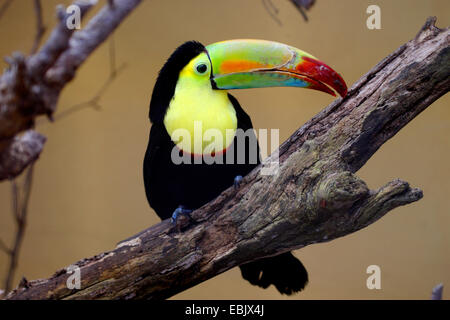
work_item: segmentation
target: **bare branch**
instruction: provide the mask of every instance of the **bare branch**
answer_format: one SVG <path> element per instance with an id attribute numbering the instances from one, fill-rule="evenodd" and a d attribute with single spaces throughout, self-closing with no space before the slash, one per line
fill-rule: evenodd
<path id="1" fill-rule="evenodd" d="M 43 36 L 46 30 L 46 28 L 43 24 L 42 10 L 41 1 L 39 0 L 34 0 L 34 6 L 36 18 L 36 34 L 34 42 L 30 53 L 32 54 L 36 53 L 37 50 L 39 46 Z"/>
<path id="2" fill-rule="evenodd" d="M 59 6 L 57 8 L 57 16 L 60 22 L 54 29 L 46 43 L 43 46 L 36 54 L 30 57 L 27 63 L 28 74 L 36 78 L 43 77 L 49 68 L 53 67 L 56 62 L 60 57 L 62 53 L 69 49 L 69 40 L 71 39 L 75 29 L 71 29 L 67 27 L 67 20 L 69 16 L 63 7 Z M 96 1 L 94 0 L 79 0 L 72 3 L 80 8 L 80 12 L 82 17 L 95 5 Z"/>
<path id="3" fill-rule="evenodd" d="M 63 8 L 59 6 L 58 13 L 59 23 L 53 30 L 45 44 L 34 54 L 27 59 L 22 54 L 16 53 L 7 60 L 9 67 L 0 78 L 0 168 L 6 169 L 0 176 L 0 180 L 16 176 L 20 171 L 5 171 L 9 166 L 2 163 L 2 161 L 9 161 L 8 151 L 16 135 L 23 131 L 33 128 L 36 116 L 43 115 L 51 116 L 56 108 L 58 99 L 61 91 L 68 82 L 73 79 L 78 68 L 88 57 L 143 0 L 129 0 L 127 1 L 113 2 L 109 1 L 89 22 L 82 30 L 75 32 L 67 27 L 66 21 L 68 16 Z M 95 0 L 76 0 L 73 4 L 79 6 L 81 14 L 85 15 L 96 2 Z M 22 169 L 30 164 L 37 155 L 28 158 L 28 162 L 22 162 Z M 101 90 L 106 90 L 107 85 Z"/>
<path id="4" fill-rule="evenodd" d="M 307 18 L 306 11 L 308 10 L 315 4 L 315 0 L 289 0 L 296 8 L 299 11 L 303 18 L 307 23 L 308 20 L 308 16 Z M 277 17 L 279 10 L 272 1 L 273 0 L 262 0 L 263 5 L 265 9 L 269 14 L 274 21 L 280 26 L 282 26 L 282 21 Z"/>
<path id="5" fill-rule="evenodd" d="M 59 85 L 64 85 L 69 81 L 73 79 L 75 72 L 78 68 L 85 60 L 116 28 L 120 23 L 142 0 L 131 0 L 127 1 L 115 2 L 113 6 L 108 5 L 104 6 L 96 16 L 91 19 L 86 27 L 75 34 L 72 38 L 70 47 L 60 58 L 55 66 L 51 69 L 47 75 L 48 81 Z"/>
<path id="6" fill-rule="evenodd" d="M 306 22 L 308 21 L 308 16 L 307 18 L 306 11 L 308 10 L 315 4 L 315 0 L 290 0 L 290 1 L 299 11 L 303 17 Z"/>
<path id="7" fill-rule="evenodd" d="M 33 171 L 34 166 L 31 164 L 26 173 L 25 180 L 22 187 L 19 188 L 16 181 L 12 181 L 13 212 L 16 222 L 17 231 L 16 232 L 13 246 L 9 253 L 10 255 L 10 261 L 4 286 L 4 291 L 9 292 L 11 288 L 17 266 L 21 246 L 25 233 L 27 218 L 29 199 L 30 199 L 32 183 Z"/>
<path id="8" fill-rule="evenodd" d="M 42 20 L 42 10 L 40 0 L 34 0 L 36 18 L 37 34 L 31 51 L 32 55 L 28 60 L 22 55 L 17 53 L 7 60 L 11 66 L 0 79 L 0 121 L 2 125 L 0 129 L 0 180 L 17 176 L 31 163 L 37 159 L 44 145 L 45 137 L 32 130 L 28 130 L 22 135 L 20 131 L 34 126 L 34 118 L 40 114 L 46 114 L 50 116 L 54 110 L 59 93 L 69 79 L 65 79 L 60 83 L 52 82 L 45 76 L 61 57 L 63 53 L 71 49 L 70 41 L 75 30 L 68 29 L 66 22 L 68 17 L 62 6 L 58 7 L 58 16 L 60 22 L 41 49 L 36 53 L 45 30 Z M 12 201 L 14 217 L 17 227 L 13 248 L 9 249 L 1 242 L 2 248 L 10 257 L 10 263 L 5 282 L 5 292 L 9 292 L 13 281 L 21 245 L 25 232 L 28 204 L 31 190 L 33 166 L 31 165 L 27 172 L 24 185 L 20 188 L 15 180 L 11 181 L 12 189 Z M 114 40 L 110 44 L 110 76 L 92 99 L 66 111 L 70 113 L 82 107 L 88 106 L 98 108 L 100 98 L 124 67 L 116 69 Z M 79 48 L 87 45 L 81 41 L 83 37 L 92 38 L 96 41 L 88 43 L 89 47 L 83 52 L 87 55 L 80 58 L 74 55 L 69 58 L 77 60 L 77 65 L 63 66 L 73 68 L 67 73 L 74 75 L 75 70 L 100 43 L 107 37 L 108 33 L 98 29 L 100 26 L 94 24 L 89 33 L 82 35 L 76 44 Z M 110 0 L 107 10 L 115 10 L 117 21 L 111 23 L 109 27 L 111 33 L 129 12 L 129 3 L 118 7 Z M 78 0 L 73 3 L 80 8 L 81 16 L 85 15 L 96 2 L 92 0 L 86 1 Z M 24 278 L 18 287 L 25 287 L 27 282 Z M 95 18 L 104 22 L 98 14 Z M 104 15 L 111 13 L 103 11 Z M 65 70 L 59 66 L 59 71 Z M 140 2 L 135 0 L 136 5 Z"/>
<path id="9" fill-rule="evenodd" d="M 282 26 L 282 24 L 281 20 L 278 19 L 277 15 L 279 11 L 277 7 L 273 4 L 271 0 L 262 0 L 263 5 L 265 9 L 269 14 L 274 21 L 280 26 Z"/>
<path id="10" fill-rule="evenodd" d="M 430 19 L 417 37 L 402 46 L 383 60 L 353 85 L 345 99 L 336 100 L 293 134 L 279 149 L 279 170 L 272 176 L 260 174 L 261 165 L 244 178 L 239 189 L 231 187 L 211 202 L 190 214 L 195 223 L 184 225 L 178 233 L 168 219 L 118 244 L 115 249 L 75 263 L 81 270 L 81 290 L 71 290 L 65 285 L 69 275 L 64 268 L 47 279 L 32 281 L 8 294 L 7 299 L 159 299 L 169 297 L 238 265 L 262 258 L 301 248 L 310 244 L 330 241 L 357 231 L 378 220 L 394 208 L 417 201 L 423 196 L 421 190 L 410 187 L 407 182 L 395 180 L 376 190 L 369 190 L 366 183 L 355 174 L 380 147 L 432 103 L 450 90 L 450 29 L 440 30 L 434 26 L 435 19 Z M 267 164 L 273 160 L 271 155 L 263 164 Z"/>
<path id="11" fill-rule="evenodd" d="M 117 68 L 116 65 L 116 53 L 114 37 L 112 34 L 109 44 L 109 54 L 110 68 L 110 72 L 109 76 L 93 97 L 87 101 L 80 103 L 74 105 L 60 112 L 54 116 L 53 121 L 60 120 L 76 112 L 86 108 L 91 108 L 97 111 L 100 111 L 102 107 L 99 103 L 99 101 L 108 88 L 112 84 L 125 68 L 127 64 L 123 64 Z"/>
<path id="12" fill-rule="evenodd" d="M 11 250 L 9 248 L 1 238 L 0 239 L 0 250 L 4 252 L 9 255 L 10 255 Z"/>
<path id="13" fill-rule="evenodd" d="M 14 178 L 12 181 L 11 179 L 11 191 L 12 207 L 12 211 L 14 219 L 16 223 L 19 223 L 20 219 L 20 211 L 19 196 L 19 192 L 17 182 Z"/>
<path id="14" fill-rule="evenodd" d="M 3 4 L 0 7 L 0 20 L 8 8 L 11 4 L 13 0 L 5 0 Z"/>
<path id="15" fill-rule="evenodd" d="M 110 36 L 109 45 L 109 52 L 110 70 L 110 74 L 111 76 L 115 76 L 116 71 L 117 73 L 116 62 L 116 50 L 114 34 Z"/>
<path id="16" fill-rule="evenodd" d="M 0 153 L 0 180 L 11 179 L 22 173 L 23 171 L 30 163 L 35 161 L 39 156 L 43 148 L 47 138 L 33 130 L 28 130 L 21 134 L 17 135 L 13 138 L 11 143 L 6 147 L 4 151 Z"/>
<path id="17" fill-rule="evenodd" d="M 431 300 L 442 300 L 443 294 L 443 284 L 441 283 L 434 287 L 432 291 Z"/>
<path id="18" fill-rule="evenodd" d="M 112 71 L 110 75 L 107 79 L 95 94 L 94 96 L 87 101 L 76 104 L 56 114 L 53 118 L 54 122 L 60 120 L 72 114 L 87 108 L 91 108 L 99 112 L 102 108 L 99 101 L 108 88 L 112 84 L 125 68 L 127 64 L 122 64 L 119 68 Z"/>

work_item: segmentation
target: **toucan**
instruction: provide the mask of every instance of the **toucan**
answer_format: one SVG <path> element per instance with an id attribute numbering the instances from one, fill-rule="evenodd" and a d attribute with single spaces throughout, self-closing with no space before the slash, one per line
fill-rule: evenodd
<path id="1" fill-rule="evenodd" d="M 180 216 L 186 215 L 217 197 L 221 192 L 232 186 L 239 187 L 242 178 L 260 163 L 260 157 L 255 157 L 251 154 L 260 152 L 251 119 L 228 90 L 235 89 L 273 87 L 299 87 L 319 90 L 336 96 L 335 92 L 344 98 L 347 93 L 346 83 L 340 75 L 327 65 L 308 53 L 294 47 L 273 41 L 245 39 L 218 42 L 205 46 L 196 41 L 188 41 L 175 50 L 159 72 L 151 97 L 149 115 L 151 126 L 149 140 L 143 164 L 144 185 L 148 202 L 162 220 L 170 218 L 175 225 Z M 252 284 L 264 288 L 274 285 L 280 293 L 289 295 L 303 290 L 308 281 L 308 273 L 303 265 L 290 251 L 279 255 L 250 262 L 240 266 L 242 276 Z M 244 131 L 244 143 L 237 138 Z"/>

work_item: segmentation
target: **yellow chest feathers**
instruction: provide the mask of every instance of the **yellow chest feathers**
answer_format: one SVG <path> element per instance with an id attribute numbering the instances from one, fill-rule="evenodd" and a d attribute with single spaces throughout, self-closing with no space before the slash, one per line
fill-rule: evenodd
<path id="1" fill-rule="evenodd" d="M 237 119 L 235 110 L 229 99 L 226 91 L 212 89 L 209 81 L 205 82 L 199 82 L 190 77 L 182 77 L 181 73 L 175 91 L 175 93 L 168 107 L 164 120 L 165 127 L 172 140 L 178 148 L 186 152 L 196 155 L 218 153 L 229 147 L 233 141 L 237 126 Z"/>

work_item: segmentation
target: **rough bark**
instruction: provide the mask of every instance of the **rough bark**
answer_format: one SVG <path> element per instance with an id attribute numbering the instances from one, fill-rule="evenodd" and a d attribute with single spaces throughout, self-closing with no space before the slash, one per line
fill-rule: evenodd
<path id="1" fill-rule="evenodd" d="M 352 86 L 347 98 L 337 100 L 294 133 L 279 149 L 279 169 L 275 175 L 260 175 L 261 166 L 245 177 L 239 189 L 230 188 L 222 193 L 218 198 L 192 213 L 193 220 L 179 232 L 172 227 L 169 221 L 164 221 L 121 243 L 113 250 L 75 263 L 81 270 L 81 290 L 69 290 L 65 284 L 69 275 L 64 268 L 48 279 L 27 282 L 8 295 L 7 299 L 160 299 L 169 297 L 238 265 L 260 258 L 304 247 L 309 244 L 328 241 L 354 232 L 374 222 L 396 207 L 419 200 L 423 193 L 402 180 L 391 181 L 377 190 L 369 190 L 366 183 L 354 174 L 383 144 L 433 102 L 450 89 L 450 70 L 449 29 L 441 30 L 434 26 L 435 19 L 429 19 L 416 38 L 402 46 L 382 61 Z"/>
<path id="2" fill-rule="evenodd" d="M 42 150 L 46 140 L 44 136 L 32 130 L 27 130 L 22 134 L 16 135 L 9 146 L 0 154 L 0 180 L 7 179 L 11 179 L 19 174 L 29 165 L 30 161 L 36 160 L 40 154 Z"/>
<path id="3" fill-rule="evenodd" d="M 4 161 L 11 162 L 10 155 L 12 146 L 17 140 L 16 136 L 22 132 L 33 128 L 36 117 L 43 115 L 51 117 L 56 108 L 59 96 L 64 87 L 73 79 L 78 69 L 96 48 L 101 45 L 123 20 L 139 5 L 142 0 L 129 0 L 125 1 L 110 1 L 79 31 L 67 28 L 67 20 L 69 16 L 62 7 L 58 7 L 57 14 L 59 22 L 50 35 L 46 43 L 33 55 L 26 57 L 19 53 L 15 53 L 7 59 L 9 67 L 0 78 L 0 171 L 0 181 L 7 178 L 13 178 L 19 174 L 39 156 L 41 149 L 34 149 L 35 152 L 25 152 L 14 155 L 20 159 L 21 166 L 12 166 Z M 82 18 L 95 4 L 97 0 L 76 0 L 73 4 L 79 6 Z M 35 135 L 36 139 L 35 144 L 42 143 L 42 136 Z"/>

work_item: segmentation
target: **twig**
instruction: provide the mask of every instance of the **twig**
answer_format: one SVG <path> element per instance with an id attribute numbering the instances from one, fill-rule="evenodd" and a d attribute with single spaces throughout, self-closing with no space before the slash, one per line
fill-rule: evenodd
<path id="1" fill-rule="evenodd" d="M 53 120 L 55 121 L 60 120 L 76 112 L 86 108 L 91 108 L 97 111 L 101 110 L 101 106 L 98 102 L 109 87 L 126 67 L 125 63 L 119 66 L 119 68 L 116 67 L 116 51 L 115 47 L 114 36 L 111 36 L 111 39 L 109 43 L 109 50 L 110 72 L 109 76 L 93 97 L 87 101 L 76 104 L 70 107 L 65 110 L 60 112 L 54 116 Z"/>
<path id="2" fill-rule="evenodd" d="M 4 252 L 9 255 L 11 251 L 2 239 L 0 237 L 0 250 Z"/>
<path id="3" fill-rule="evenodd" d="M 303 17 L 306 22 L 308 21 L 308 18 L 306 14 L 305 10 L 308 10 L 314 5 L 315 1 L 316 0 L 290 0 L 291 3 L 296 7 Z"/>
<path id="4" fill-rule="evenodd" d="M 87 108 L 91 108 L 99 112 L 102 108 L 99 101 L 103 94 L 125 68 L 127 64 L 122 64 L 115 72 L 111 74 L 92 98 L 87 101 L 76 104 L 60 112 L 54 116 L 53 120 L 58 121 L 66 117 L 83 109 Z"/>
<path id="5" fill-rule="evenodd" d="M 431 300 L 442 300 L 443 294 L 443 284 L 441 283 L 434 287 L 432 291 Z"/>
<path id="6" fill-rule="evenodd" d="M 128 0 L 126 1 L 110 1 L 101 8 L 81 30 L 75 32 L 67 27 L 66 23 L 67 15 L 61 6 L 58 11 L 59 23 L 52 31 L 46 42 L 32 55 L 27 59 L 22 55 L 16 54 L 8 60 L 10 66 L 0 78 L 0 180 L 14 177 L 38 157 L 40 152 L 27 154 L 14 153 L 10 152 L 10 146 L 19 134 L 34 127 L 36 118 L 41 115 L 52 116 L 56 109 L 61 92 L 68 82 L 74 78 L 78 69 L 93 52 L 96 48 L 102 44 L 143 0 Z M 96 4 L 96 0 L 76 0 L 72 3 L 79 6 L 82 17 Z M 12 165 L 11 156 L 21 159 L 21 170 L 16 170 L 17 166 Z M 106 86 L 99 91 L 106 91 Z"/>
<path id="7" fill-rule="evenodd" d="M 34 0 L 34 7 L 36 18 L 36 34 L 32 48 L 30 52 L 30 54 L 35 54 L 39 46 L 43 36 L 46 30 L 46 28 L 43 24 L 42 8 L 40 0 Z"/>
<path id="8" fill-rule="evenodd" d="M 275 14 L 278 14 L 279 10 L 272 1 L 273 0 L 266 0 L 268 4 L 273 10 Z"/>
<path id="9" fill-rule="evenodd" d="M 63 53 L 67 51 L 70 47 L 69 41 L 73 36 L 75 29 L 71 29 L 67 27 L 67 21 L 68 15 L 62 6 L 57 6 L 57 15 L 59 22 L 53 30 L 45 44 L 41 47 L 39 51 L 30 57 L 27 63 L 28 74 L 34 78 L 42 78 L 48 70 L 54 66 Z M 93 0 L 85 1 L 77 0 L 73 2 L 73 4 L 79 6 L 82 19 L 95 4 L 97 1 Z"/>
<path id="10" fill-rule="evenodd" d="M 1 18 L 8 8 L 12 2 L 14 0 L 5 0 L 5 1 L 0 8 L 0 20 Z"/>
<path id="11" fill-rule="evenodd" d="M 278 19 L 277 15 L 279 10 L 278 9 L 272 2 L 271 0 L 262 0 L 263 5 L 265 9 L 269 14 L 274 21 L 280 26 L 282 26 L 282 24 L 281 20 Z"/>
<path id="12" fill-rule="evenodd" d="M 20 219 L 20 215 L 19 196 L 19 189 L 16 178 L 15 180 L 14 178 L 12 181 L 11 179 L 11 194 L 12 204 L 12 208 L 13 218 L 17 224 Z"/>
<path id="13" fill-rule="evenodd" d="M 13 213 L 16 223 L 17 230 L 15 236 L 13 247 L 9 250 L 10 260 L 9 266 L 6 277 L 4 287 L 4 292 L 7 293 L 11 290 L 12 283 L 18 262 L 18 258 L 20 253 L 21 244 L 22 244 L 25 233 L 27 219 L 28 207 L 31 191 L 34 167 L 33 163 L 27 170 L 24 182 L 22 188 L 19 188 L 17 183 L 14 179 L 11 183 L 12 185 L 12 199 Z"/>

